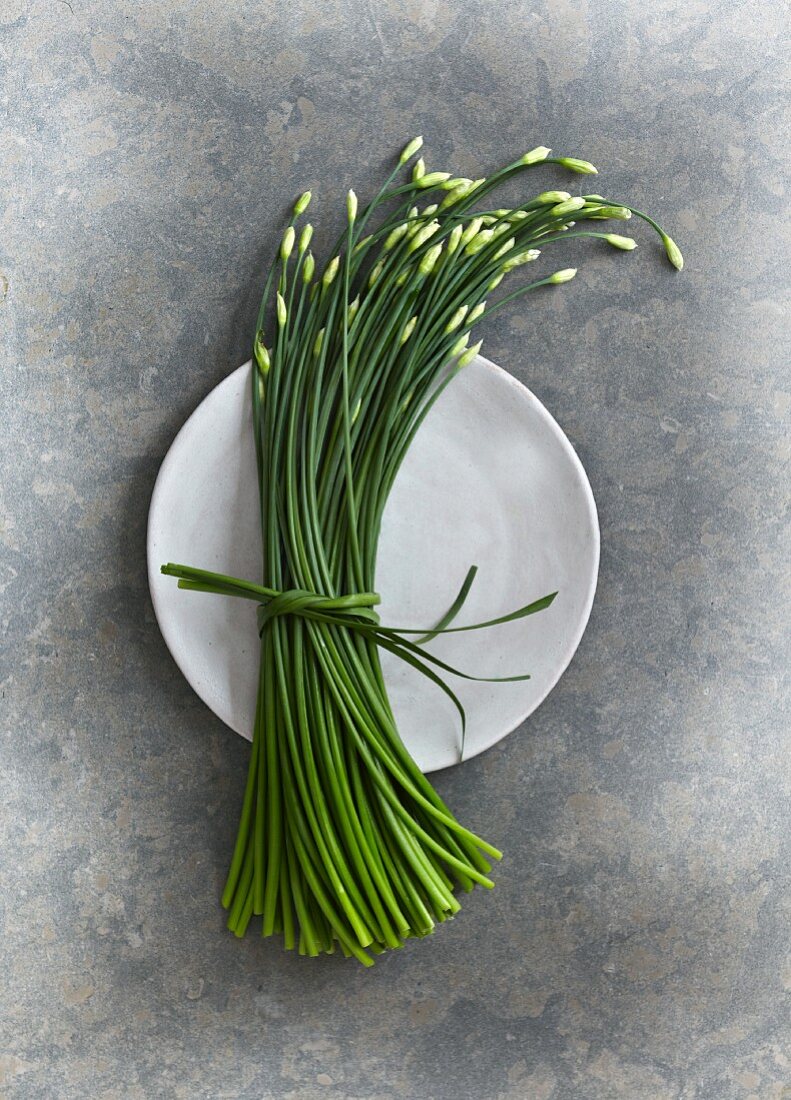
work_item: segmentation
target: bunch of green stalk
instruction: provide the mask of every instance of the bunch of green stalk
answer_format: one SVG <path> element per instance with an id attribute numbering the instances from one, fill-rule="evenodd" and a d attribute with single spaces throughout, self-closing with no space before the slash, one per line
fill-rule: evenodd
<path id="1" fill-rule="evenodd" d="M 524 293 L 570 281 L 577 271 L 566 268 L 520 286 L 491 305 L 487 300 L 506 275 L 537 260 L 542 250 L 571 237 L 589 237 L 626 252 L 636 246 L 631 238 L 597 229 L 603 220 L 644 219 L 658 232 L 670 262 L 680 270 L 683 257 L 674 242 L 651 218 L 619 201 L 548 190 L 512 209 L 490 209 L 483 201 L 496 186 L 539 164 L 555 164 L 578 174 L 595 174 L 592 164 L 538 147 L 484 180 L 461 179 L 414 162 L 409 181 L 395 181 L 423 144 L 417 137 L 403 151 L 391 176 L 368 206 L 361 208 L 353 191 L 348 193 L 346 228 L 323 272 L 316 272 L 309 223 L 297 235 L 295 223 L 311 201 L 309 191 L 299 197 L 268 276 L 255 331 L 252 399 L 263 539 L 262 585 L 176 564 L 162 567 L 186 589 L 253 599 L 259 604 L 261 659 L 253 744 L 237 839 L 222 900 L 232 932 L 242 937 L 254 914 L 262 917 L 262 935 L 282 933 L 285 946 L 311 956 L 337 949 L 369 966 L 374 954 L 426 935 L 461 908 L 456 893 L 493 885 L 488 873 L 501 851 L 460 824 L 409 755 L 397 731 L 380 666 L 380 648 L 397 654 L 445 691 L 464 714 L 444 675 L 463 675 L 424 649 L 419 629 L 382 626 L 376 613 L 375 568 L 381 518 L 391 488 L 414 435 L 443 389 L 477 355 L 481 341 L 471 343 L 472 327 Z M 431 632 L 481 628 L 546 609 L 555 593 L 490 623 L 450 627 L 475 575 L 473 569 L 447 615 Z"/>

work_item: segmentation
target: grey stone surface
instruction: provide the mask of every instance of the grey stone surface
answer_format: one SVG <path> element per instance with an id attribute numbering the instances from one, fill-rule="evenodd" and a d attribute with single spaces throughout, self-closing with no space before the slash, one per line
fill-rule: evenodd
<path id="1" fill-rule="evenodd" d="M 777 1100 L 791 1096 L 788 936 L 788 417 L 786 150 L 790 134 L 783 86 L 784 4 L 769 2 L 519 0 L 308 0 L 214 4 L 206 0 L 6 0 L 1 8 L 0 284 L 2 340 L 0 907 L 0 1096 L 16 1097 L 344 1098 L 430 1100 Z M 484 756 L 437 779 L 459 816 L 507 849 L 494 893 L 472 895 L 454 924 L 364 970 L 341 959 L 302 960 L 253 935 L 239 943 L 225 933 L 218 901 L 250 749 L 201 706 L 167 655 L 148 601 L 143 543 L 148 501 L 160 459 L 193 405 L 246 354 L 262 263 L 293 195 L 312 186 L 326 237 L 349 184 L 364 196 L 395 149 L 416 131 L 426 135 L 430 165 L 475 175 L 540 142 L 596 161 L 607 193 L 632 197 L 671 227 L 688 259 L 683 275 L 673 276 L 646 232 L 633 256 L 568 246 L 583 270 L 576 282 L 514 311 L 487 330 L 485 352 L 531 385 L 566 429 L 587 466 L 601 512 L 603 548 L 600 588 L 589 629 L 566 677 L 524 728 Z M 544 169 L 538 187 L 566 184 L 567 176 Z"/>

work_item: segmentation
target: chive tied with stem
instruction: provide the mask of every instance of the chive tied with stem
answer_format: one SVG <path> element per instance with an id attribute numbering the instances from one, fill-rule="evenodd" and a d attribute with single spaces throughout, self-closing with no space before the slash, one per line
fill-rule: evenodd
<path id="1" fill-rule="evenodd" d="M 583 236 L 629 252 L 634 239 L 580 227 L 581 222 L 640 217 L 657 231 L 669 261 L 679 270 L 684 263 L 677 245 L 652 218 L 625 204 L 596 195 L 573 197 L 566 191 L 546 190 L 512 208 L 486 208 L 489 192 L 523 172 L 551 164 L 581 174 L 595 174 L 593 165 L 576 157 L 554 157 L 541 145 L 487 177 L 473 181 L 444 171 L 428 171 L 422 158 L 407 168 L 424 143 L 416 137 L 405 146 L 394 170 L 371 201 L 362 205 L 353 189 L 347 193 L 345 227 L 318 281 L 306 223 L 297 239 L 295 223 L 312 201 L 308 190 L 296 200 L 267 278 L 254 331 L 252 405 L 263 543 L 261 584 L 171 562 L 161 568 L 188 591 L 252 600 L 259 606 L 260 674 L 251 754 L 236 840 L 222 899 L 234 935 L 243 936 L 254 916 L 260 916 L 262 935 L 282 934 L 284 946 L 309 956 L 337 950 L 369 967 L 375 955 L 426 934 L 460 910 L 459 891 L 492 886 L 491 865 L 501 851 L 460 823 L 416 765 L 400 739 L 383 678 L 379 653 L 391 652 L 443 690 L 459 714 L 463 755 L 465 713 L 451 685 L 455 677 L 477 678 L 449 665 L 424 646 L 439 633 L 482 629 L 547 611 L 556 592 L 489 621 L 454 627 L 478 568 L 472 566 L 448 612 L 434 625 L 381 623 L 375 581 L 377 547 L 384 506 L 407 451 L 434 402 L 480 351 L 481 339 L 471 342 L 473 326 L 523 294 L 571 281 L 578 270 L 565 267 L 525 283 L 490 304 L 490 291 L 557 242 Z M 445 196 L 426 204 L 430 190 Z"/>

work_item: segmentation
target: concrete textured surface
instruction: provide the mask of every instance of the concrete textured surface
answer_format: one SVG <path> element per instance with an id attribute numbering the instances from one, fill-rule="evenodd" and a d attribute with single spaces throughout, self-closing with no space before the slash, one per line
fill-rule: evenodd
<path id="1" fill-rule="evenodd" d="M 791 1096 L 788 935 L 788 474 L 791 383 L 788 366 L 786 9 L 780 2 L 588 0 L 323 0 L 211 2 L 207 0 L 6 0 L 0 9 L 2 410 L 0 882 L 0 1096 L 29 1098 L 405 1098 L 419 1100 L 778 1100 Z M 646 231 L 633 256 L 567 246 L 582 268 L 577 282 L 513 310 L 486 330 L 485 353 L 531 385 L 565 428 L 590 472 L 604 536 L 600 588 L 588 631 L 567 675 L 525 727 L 485 755 L 436 779 L 460 817 L 507 849 L 494 893 L 472 895 L 456 922 L 366 971 L 339 958 L 303 960 L 254 935 L 239 943 L 225 932 L 218 900 L 250 750 L 197 701 L 167 654 L 148 603 L 144 551 L 147 507 L 158 464 L 195 402 L 246 356 L 261 268 L 293 195 L 312 186 L 325 239 L 351 183 L 364 196 L 395 149 L 416 132 L 426 135 L 429 163 L 474 176 L 539 143 L 593 159 L 603 172 L 596 185 L 657 214 L 683 246 L 688 267 L 675 277 Z M 538 185 L 590 189 L 586 180 L 545 169 Z"/>

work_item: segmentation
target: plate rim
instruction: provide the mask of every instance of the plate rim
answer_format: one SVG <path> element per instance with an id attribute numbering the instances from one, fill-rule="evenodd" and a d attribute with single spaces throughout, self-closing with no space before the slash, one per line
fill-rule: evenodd
<path id="1" fill-rule="evenodd" d="M 577 627 L 558 663 L 556 673 L 543 691 L 510 727 L 482 740 L 459 760 L 426 769 L 425 775 L 464 763 L 487 751 L 512 733 L 541 706 L 568 668 L 579 646 L 589 621 L 598 585 L 600 563 L 601 535 L 597 507 L 589 478 L 580 458 L 562 427 L 532 390 L 507 370 L 480 354 L 474 361 L 502 379 L 515 391 L 524 391 L 533 403 L 537 412 L 548 424 L 574 468 L 582 488 L 586 511 L 593 534 L 593 571 Z M 204 696 L 170 644 L 163 623 L 162 608 L 153 578 L 159 575 L 161 562 L 153 562 L 155 537 L 153 519 L 167 480 L 167 471 L 180 452 L 179 443 L 193 418 L 219 388 L 241 372 L 249 370 L 253 361 L 247 360 L 215 384 L 196 405 L 173 438 L 159 467 L 152 492 L 147 516 L 146 549 L 148 588 L 158 628 L 167 649 L 179 670 L 202 703 L 229 729 L 247 741 L 246 735 L 219 715 Z"/>

